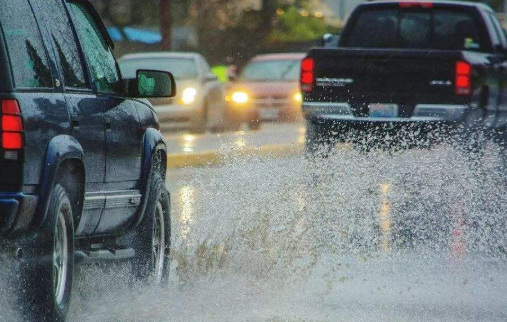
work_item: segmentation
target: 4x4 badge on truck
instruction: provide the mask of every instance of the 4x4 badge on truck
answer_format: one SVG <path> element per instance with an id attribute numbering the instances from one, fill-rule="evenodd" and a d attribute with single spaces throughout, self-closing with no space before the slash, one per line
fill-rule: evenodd
<path id="1" fill-rule="evenodd" d="M 449 80 L 446 81 L 442 80 L 433 80 L 430 82 L 430 86 L 452 86 L 452 82 Z"/>
<path id="2" fill-rule="evenodd" d="M 341 87 L 345 86 L 354 82 L 354 80 L 350 78 L 317 78 L 316 81 L 317 86 L 330 87 Z"/>

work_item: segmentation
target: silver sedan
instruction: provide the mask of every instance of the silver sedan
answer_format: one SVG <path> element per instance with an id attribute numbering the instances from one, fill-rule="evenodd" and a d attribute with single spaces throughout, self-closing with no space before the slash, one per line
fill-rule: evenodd
<path id="1" fill-rule="evenodd" d="M 134 78 L 138 69 L 152 69 L 168 71 L 174 75 L 177 82 L 178 94 L 175 98 L 165 99 L 151 99 L 163 128 L 186 128 L 201 134 L 207 130 L 217 131 L 225 128 L 226 115 L 223 86 L 212 72 L 209 65 L 201 54 L 193 53 L 160 52 L 158 53 L 145 53 L 131 54 L 124 56 L 120 59 L 120 67 L 124 78 Z"/>

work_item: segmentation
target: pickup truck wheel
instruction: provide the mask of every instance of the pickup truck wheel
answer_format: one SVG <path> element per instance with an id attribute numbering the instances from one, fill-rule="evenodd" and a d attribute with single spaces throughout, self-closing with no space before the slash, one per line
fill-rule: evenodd
<path id="1" fill-rule="evenodd" d="M 333 141 L 330 127 L 325 124 L 317 123 L 308 120 L 306 123 L 307 127 L 306 130 L 305 153 L 306 158 L 325 157 L 329 156 L 334 146 L 334 141 Z"/>
<path id="2" fill-rule="evenodd" d="M 143 221 L 137 229 L 133 246 L 136 254 L 132 261 L 132 268 L 135 277 L 141 281 L 156 285 L 162 286 L 168 281 L 169 273 L 169 257 L 171 232 L 170 209 L 170 199 L 169 194 L 160 175 L 156 174 L 153 178 L 149 194 L 148 207 Z"/>
<path id="3" fill-rule="evenodd" d="M 74 229 L 71 203 L 65 188 L 58 183 L 52 190 L 47 219 L 39 233 L 24 246 L 30 256 L 21 266 L 21 304 L 25 310 L 27 321 L 49 321 L 64 322 L 68 310 L 71 296 L 74 267 Z"/>

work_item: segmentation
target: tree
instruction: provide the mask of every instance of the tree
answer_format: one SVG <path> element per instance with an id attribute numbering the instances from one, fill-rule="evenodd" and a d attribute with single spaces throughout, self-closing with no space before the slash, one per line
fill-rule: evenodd
<path id="1" fill-rule="evenodd" d="M 276 11 L 278 6 L 277 0 L 262 0 L 262 7 L 261 11 L 262 19 L 262 23 L 261 28 L 264 29 L 268 29 L 268 30 L 272 27 L 274 23 L 274 19 L 276 15 Z"/>
<path id="2" fill-rule="evenodd" d="M 308 41 L 317 39 L 327 32 L 329 32 L 329 28 L 322 19 L 306 14 L 301 14 L 300 9 L 294 6 L 290 6 L 280 16 L 276 25 L 272 31 L 269 38 L 271 41 L 286 42 Z"/>
<path id="3" fill-rule="evenodd" d="M 158 26 L 159 22 L 159 18 L 157 14 L 160 10 L 159 2 L 154 0 L 143 1 L 143 5 L 139 7 L 139 0 L 124 0 L 120 1 L 104 0 L 91 0 L 91 1 L 104 21 L 108 25 L 117 27 L 122 34 L 123 32 L 123 28 L 129 26 L 143 25 L 150 26 Z"/>

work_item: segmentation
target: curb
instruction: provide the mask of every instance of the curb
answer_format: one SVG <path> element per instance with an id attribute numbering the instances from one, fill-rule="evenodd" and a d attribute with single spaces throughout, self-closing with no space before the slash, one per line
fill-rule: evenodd
<path id="1" fill-rule="evenodd" d="M 303 154 L 304 146 L 303 144 L 286 144 L 284 145 L 268 145 L 257 147 L 237 149 L 225 152 L 223 151 L 207 151 L 195 153 L 187 153 L 169 154 L 167 158 L 167 168 L 172 169 L 177 169 L 191 167 L 199 167 L 220 165 L 225 163 L 226 159 L 230 159 L 232 153 L 236 157 L 260 156 L 263 157 L 277 157 L 275 158 L 301 155 Z"/>

